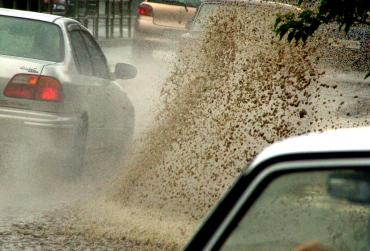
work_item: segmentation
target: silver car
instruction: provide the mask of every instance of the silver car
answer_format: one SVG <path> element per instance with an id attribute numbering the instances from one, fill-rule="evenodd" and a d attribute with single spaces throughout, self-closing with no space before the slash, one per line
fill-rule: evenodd
<path id="1" fill-rule="evenodd" d="M 89 32 L 77 21 L 59 16 L 6 9 L 0 9 L 0 124 L 1 160 L 6 153 L 22 156 L 31 153 L 33 157 L 42 163 L 61 163 L 66 173 L 74 175 L 80 174 L 85 154 L 92 154 L 101 156 L 95 159 L 105 159 L 117 153 L 122 153 L 130 142 L 133 133 L 134 123 L 134 110 L 130 101 L 118 83 L 114 82 L 114 78 L 127 79 L 136 77 L 136 67 L 120 63 L 116 65 L 114 74 L 110 72 L 103 52 Z M 5 168 L 4 161 L 0 161 L 0 169 Z"/>

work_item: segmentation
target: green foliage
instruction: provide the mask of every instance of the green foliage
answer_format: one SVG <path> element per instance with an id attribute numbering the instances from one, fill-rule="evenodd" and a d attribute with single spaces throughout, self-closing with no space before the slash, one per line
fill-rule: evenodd
<path id="1" fill-rule="evenodd" d="M 339 30 L 343 30 L 347 33 L 354 24 L 364 24 L 370 26 L 370 21 L 369 17 L 370 9 L 370 0 L 321 0 L 317 3 L 317 7 L 313 10 L 309 9 L 305 9 L 298 14 L 290 13 L 284 15 L 280 15 L 276 18 L 274 30 L 281 40 L 286 35 L 289 42 L 295 40 L 296 44 L 300 41 L 305 42 L 322 24 L 335 23 L 339 24 Z M 300 7 L 305 2 L 317 2 L 310 0 L 298 0 L 297 2 Z M 370 77 L 370 70 L 366 76 L 366 77 Z"/>

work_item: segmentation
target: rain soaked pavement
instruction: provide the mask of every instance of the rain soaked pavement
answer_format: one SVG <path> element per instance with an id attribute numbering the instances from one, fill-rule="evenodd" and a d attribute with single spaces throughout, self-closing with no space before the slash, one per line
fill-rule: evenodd
<path id="1" fill-rule="evenodd" d="M 48 226 L 60 224 L 53 219 L 48 217 L 48 212 L 65 207 L 75 202 L 80 198 L 86 198 L 91 191 L 86 187 L 66 183 L 49 192 L 41 189 L 33 184 L 27 184 L 21 188 L 17 186 L 7 190 L 1 187 L 2 192 L 0 196 L 0 250 L 98 250 L 141 250 L 146 249 L 142 245 L 125 240 L 112 240 L 108 238 L 102 238 L 98 240 L 89 240 L 79 235 L 67 235 L 57 232 L 49 233 Z"/>

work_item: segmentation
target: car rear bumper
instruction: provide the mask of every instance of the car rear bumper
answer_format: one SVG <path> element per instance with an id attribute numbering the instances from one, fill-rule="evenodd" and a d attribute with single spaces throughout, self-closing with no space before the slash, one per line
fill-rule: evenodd
<path id="1" fill-rule="evenodd" d="M 187 29 L 179 29 L 172 27 L 163 26 L 154 24 L 152 19 L 144 18 L 138 18 L 135 25 L 134 43 L 144 43 L 152 45 L 152 46 L 161 47 L 176 45 L 181 38 L 181 35 L 187 32 Z"/>
<path id="2" fill-rule="evenodd" d="M 27 154 L 37 155 L 46 153 L 52 156 L 64 158 L 71 155 L 70 150 L 75 142 L 75 137 L 78 125 L 78 121 L 76 116 L 67 116 L 42 112 L 30 111 L 25 110 L 0 107 L 0 143 L 1 141 L 0 154 L 8 151 L 2 148 L 10 148 L 14 151 L 18 151 L 20 145 L 23 150 L 25 145 L 28 150 Z"/>

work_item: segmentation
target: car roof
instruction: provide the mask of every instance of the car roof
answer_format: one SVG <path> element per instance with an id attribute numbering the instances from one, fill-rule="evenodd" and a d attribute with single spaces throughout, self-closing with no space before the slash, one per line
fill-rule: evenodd
<path id="1" fill-rule="evenodd" d="M 51 23 L 56 21 L 58 19 L 63 17 L 55 15 L 27 11 L 17 10 L 12 9 L 0 8 L 0 15 L 7 16 L 23 18 L 29 19 L 42 21 Z"/>
<path id="2" fill-rule="evenodd" d="M 331 152 L 349 152 L 354 151 L 363 152 L 370 151 L 370 127 L 363 127 L 359 128 L 352 128 L 332 130 L 321 133 L 314 133 L 287 139 L 277 143 L 275 143 L 268 147 L 258 155 L 251 165 L 252 168 L 268 159 L 279 156 L 297 154 L 308 153 Z"/>

